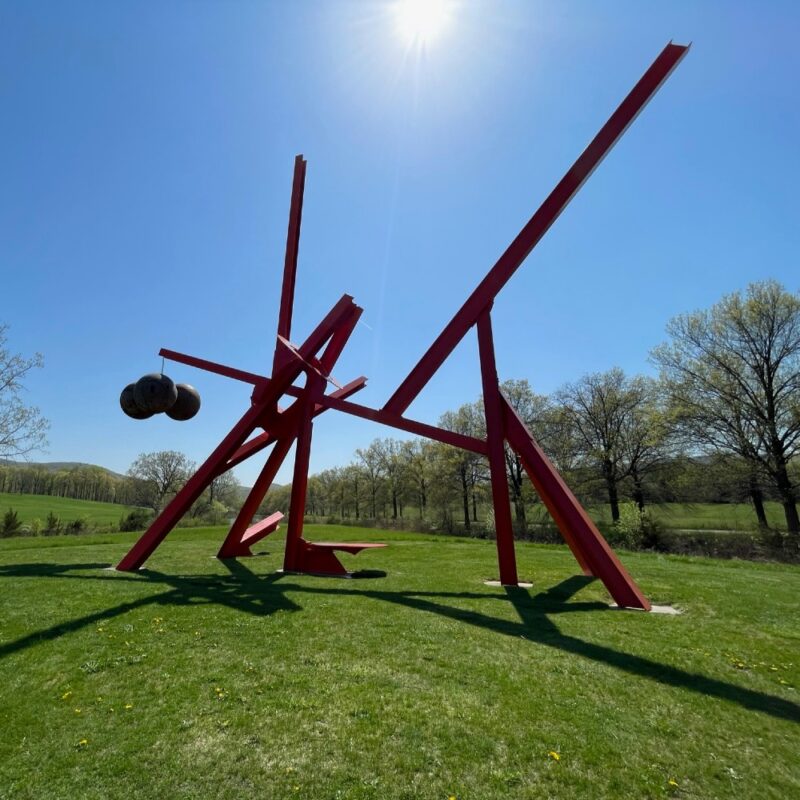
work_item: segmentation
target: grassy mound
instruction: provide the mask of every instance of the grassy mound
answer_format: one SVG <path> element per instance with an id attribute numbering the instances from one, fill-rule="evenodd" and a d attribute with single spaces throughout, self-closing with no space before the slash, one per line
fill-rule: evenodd
<path id="1" fill-rule="evenodd" d="M 85 518 L 95 525 L 105 525 L 118 523 L 121 517 L 127 515 L 134 507 L 117 504 L 43 495 L 0 493 L 0 515 L 10 508 L 17 510 L 20 522 L 29 523 L 36 518 L 44 522 L 50 512 L 54 513 L 63 523 Z"/>
<path id="2" fill-rule="evenodd" d="M 520 576 L 535 582 L 532 590 L 492 588 L 482 582 L 496 576 L 495 551 L 490 542 L 329 527 L 307 530 L 309 538 L 388 540 L 390 548 L 345 558 L 350 568 L 369 570 L 361 581 L 275 575 L 283 554 L 280 537 L 263 541 L 264 556 L 222 564 L 213 558 L 223 530 L 176 531 L 138 575 L 106 571 L 135 539 L 129 535 L 0 541 L 0 797 L 29 798 L 433 798 L 723 798 L 800 796 L 800 677 L 799 568 L 781 565 L 625 553 L 624 561 L 653 601 L 677 606 L 684 613 L 675 617 L 611 611 L 602 585 L 579 576 L 566 548 L 522 544 L 518 549 Z"/>

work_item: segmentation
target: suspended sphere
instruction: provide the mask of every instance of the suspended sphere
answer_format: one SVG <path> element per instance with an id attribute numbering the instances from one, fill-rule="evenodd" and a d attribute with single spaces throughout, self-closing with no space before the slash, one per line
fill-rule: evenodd
<path id="1" fill-rule="evenodd" d="M 134 390 L 134 401 L 139 408 L 154 414 L 166 411 L 172 407 L 177 399 L 178 393 L 174 382 L 164 374 L 152 373 L 144 376 L 137 381 Z"/>
<path id="2" fill-rule="evenodd" d="M 131 418 L 139 420 L 148 418 L 152 416 L 152 412 L 144 411 L 136 404 L 134 396 L 135 383 L 129 383 L 123 390 L 120 396 L 120 405 L 124 413 Z"/>
<path id="3" fill-rule="evenodd" d="M 201 399 L 199 393 L 193 386 L 186 384 L 177 384 L 177 399 L 173 406 L 166 411 L 167 416 L 175 420 L 181 421 L 185 421 L 195 416 L 199 411 L 201 404 Z"/>

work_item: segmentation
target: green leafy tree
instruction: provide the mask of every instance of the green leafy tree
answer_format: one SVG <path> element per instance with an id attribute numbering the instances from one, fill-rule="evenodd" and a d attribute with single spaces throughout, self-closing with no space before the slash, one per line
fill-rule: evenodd
<path id="1" fill-rule="evenodd" d="M 667 430 L 657 410 L 657 389 L 654 381 L 640 376 L 629 378 L 617 367 L 606 372 L 587 375 L 575 383 L 567 385 L 557 393 L 557 400 L 563 411 L 565 421 L 572 427 L 582 458 L 600 473 L 607 495 L 612 517 L 615 522 L 620 519 L 620 493 L 625 479 L 633 479 L 635 499 L 641 510 L 644 506 L 642 480 L 646 472 L 660 460 Z"/>
<path id="2" fill-rule="evenodd" d="M 194 469 L 194 465 L 183 453 L 167 450 L 140 454 L 128 470 L 128 474 L 135 484 L 136 504 L 150 508 L 157 514 L 171 497 L 180 489 Z"/>
<path id="3" fill-rule="evenodd" d="M 800 295 L 790 293 L 774 280 L 751 284 L 744 294 L 738 292 L 728 295 L 709 309 L 678 316 L 668 324 L 669 341 L 654 350 L 652 358 L 660 367 L 678 418 L 684 430 L 697 447 L 708 452 L 734 453 L 752 464 L 752 479 L 757 482 L 762 475 L 767 477 L 782 501 L 788 531 L 796 537 L 800 532 L 797 504 L 797 488 L 791 472 L 791 463 L 800 450 Z"/>

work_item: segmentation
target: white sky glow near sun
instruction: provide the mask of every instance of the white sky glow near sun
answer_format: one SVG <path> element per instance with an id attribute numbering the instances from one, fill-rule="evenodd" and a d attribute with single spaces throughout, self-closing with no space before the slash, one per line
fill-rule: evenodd
<path id="1" fill-rule="evenodd" d="M 409 44 L 428 45 L 440 36 L 446 28 L 450 20 L 453 5 L 452 0 L 398 0 L 394 3 L 393 10 L 396 28 L 400 36 Z"/>

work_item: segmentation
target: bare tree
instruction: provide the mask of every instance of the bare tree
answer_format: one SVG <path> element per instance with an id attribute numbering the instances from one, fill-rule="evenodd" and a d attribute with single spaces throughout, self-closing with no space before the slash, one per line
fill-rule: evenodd
<path id="1" fill-rule="evenodd" d="M 153 509 L 157 514 L 163 507 L 167 499 L 179 490 L 194 469 L 194 464 L 182 453 L 168 450 L 140 454 L 130 467 L 127 474 L 133 479 L 135 487 L 136 503 Z"/>
<path id="2" fill-rule="evenodd" d="M 233 471 L 229 470 L 214 478 L 209 486 L 208 494 L 209 496 L 209 505 L 219 501 L 229 509 L 233 509 L 241 506 L 241 498 L 240 496 L 241 486 Z"/>
<path id="3" fill-rule="evenodd" d="M 49 424 L 42 416 L 38 408 L 26 405 L 20 395 L 24 388 L 22 382 L 31 369 L 43 367 L 43 360 L 41 354 L 36 354 L 30 358 L 11 353 L 6 346 L 8 326 L 3 324 L 0 328 L 0 457 L 14 457 L 23 456 L 46 445 L 46 434 Z"/>
<path id="4" fill-rule="evenodd" d="M 587 375 L 574 384 L 569 384 L 557 393 L 558 401 L 563 408 L 565 418 L 573 428 L 583 456 L 587 463 L 599 468 L 606 490 L 613 520 L 619 520 L 619 494 L 622 481 L 635 475 L 634 495 L 642 508 L 644 503 L 641 484 L 642 473 L 655 462 L 660 444 L 653 416 L 654 392 L 655 388 L 652 381 L 641 377 L 627 378 L 621 369 L 615 368 L 606 372 Z"/>
<path id="5" fill-rule="evenodd" d="M 678 316 L 666 327 L 671 340 L 654 350 L 653 359 L 659 365 L 680 419 L 699 447 L 712 451 L 734 453 L 746 459 L 756 468 L 752 476 L 757 480 L 759 471 L 769 477 L 781 500 L 789 532 L 797 537 L 800 532 L 797 504 L 797 490 L 790 477 L 789 464 L 800 451 L 800 295 L 791 294 L 774 280 L 750 284 L 744 296 L 738 292 L 728 295 L 710 309 Z"/>
<path id="6" fill-rule="evenodd" d="M 367 449 L 359 449 L 355 452 L 363 466 L 364 472 L 364 476 L 368 485 L 370 494 L 370 508 L 372 518 L 377 518 L 377 504 L 381 487 L 381 483 L 384 476 L 383 469 L 383 459 L 380 450 L 380 446 L 377 440 L 374 440 Z"/>

